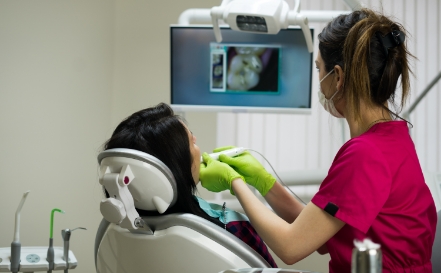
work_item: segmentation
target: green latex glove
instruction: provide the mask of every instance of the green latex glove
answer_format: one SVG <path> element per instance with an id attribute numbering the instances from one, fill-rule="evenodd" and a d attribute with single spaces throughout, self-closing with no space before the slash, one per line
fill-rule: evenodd
<path id="1" fill-rule="evenodd" d="M 230 193 L 234 195 L 231 186 L 233 180 L 237 178 L 245 179 L 231 167 L 227 164 L 213 159 L 206 153 L 202 153 L 203 161 L 200 166 L 200 177 L 201 185 L 208 190 L 214 192 L 220 192 L 226 190 L 230 190 Z"/>
<path id="2" fill-rule="evenodd" d="M 238 156 L 232 157 L 225 155 L 219 155 L 219 161 L 226 163 L 231 166 L 235 170 L 245 178 L 246 183 L 251 185 L 259 191 L 262 196 L 265 196 L 268 192 L 273 186 L 276 180 L 270 173 L 269 174 L 259 161 L 254 158 L 248 151 Z M 215 152 L 223 151 L 224 150 L 234 148 L 234 146 L 228 146 L 215 149 Z"/>

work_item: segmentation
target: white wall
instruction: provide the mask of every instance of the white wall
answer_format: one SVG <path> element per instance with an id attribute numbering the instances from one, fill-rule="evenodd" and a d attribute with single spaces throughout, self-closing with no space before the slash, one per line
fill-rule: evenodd
<path id="1" fill-rule="evenodd" d="M 115 126 L 124 118 L 134 112 L 146 107 L 155 105 L 160 102 L 170 102 L 170 32 L 169 28 L 170 24 L 176 24 L 180 13 L 189 8 L 209 8 L 220 3 L 216 0 L 205 1 L 199 0 L 173 1 L 122 1 L 116 1 L 115 16 L 115 37 L 114 76 L 113 81 L 114 87 L 112 103 L 112 122 Z M 198 141 L 203 150 L 207 146 L 212 147 L 215 143 L 215 123 L 216 115 L 212 113 L 187 113 L 186 117 L 193 132 L 196 136 L 204 134 Z M 209 145 L 205 145 L 208 141 Z"/>
<path id="2" fill-rule="evenodd" d="M 77 231 L 72 235 L 71 248 L 79 260 L 78 273 L 94 272 L 93 246 L 96 229 L 101 216 L 98 207 L 101 191 L 97 181 L 96 156 L 102 144 L 121 120 L 133 112 L 169 99 L 169 24 L 176 23 L 180 13 L 187 8 L 207 8 L 220 4 L 219 0 L 153 1 L 119 0 L 115 1 L 59 0 L 27 1 L 23 0 L 1 0 L 0 5 L 0 123 L 1 127 L 0 158 L 0 220 L 0 247 L 8 247 L 13 239 L 14 213 L 24 191 L 32 190 L 22 212 L 21 241 L 24 246 L 42 246 L 48 243 L 50 210 L 55 207 L 65 210 L 66 215 L 56 214 L 54 232 L 55 245 L 62 245 L 60 232 L 62 228 L 87 227 L 89 231 Z M 309 116 L 265 115 L 216 115 L 212 113 L 187 113 L 186 116 L 202 150 L 207 152 L 217 145 L 232 144 L 249 146 L 264 152 L 279 170 L 326 168 L 341 143 L 339 124 L 325 114 L 313 96 L 313 114 Z M 411 41 L 411 49 L 420 60 L 415 67 L 418 81 L 413 81 L 415 95 L 419 92 L 441 67 L 440 38 L 440 24 L 441 4 L 435 0 L 418 1 L 414 0 L 399 1 L 382 1 L 386 11 L 394 11 L 398 18 L 406 17 L 406 25 L 414 36 Z M 438 84 L 438 92 L 433 92 L 412 117 L 417 147 L 423 166 L 441 172 L 440 145 L 441 126 L 440 111 L 437 106 L 441 101 L 440 88 Z M 345 9 L 342 1 L 302 0 L 302 9 Z M 327 257 L 314 257 L 304 267 L 299 264 L 293 267 L 326 272 Z M 237 125 L 238 131 L 221 131 L 220 124 L 227 124 L 230 129 Z M 244 132 L 248 127 L 258 134 Z M 313 87 L 318 86 L 315 73 Z M 265 120 L 264 127 L 255 124 Z M 323 25 L 315 25 L 317 32 Z M 377 0 L 367 4 L 378 4 Z M 203 196 L 209 195 L 201 189 Z"/>
<path id="3" fill-rule="evenodd" d="M 23 208 L 21 218 L 21 241 L 23 246 L 45 246 L 49 244 L 50 213 L 53 208 L 64 209 L 66 214 L 55 214 L 54 241 L 55 246 L 62 246 L 61 229 L 83 226 L 89 231 L 75 231 L 71 238 L 71 248 L 79 261 L 77 272 L 93 272 L 93 244 L 97 225 L 101 217 L 99 211 L 100 189 L 97 184 L 96 175 L 97 168 L 96 157 L 100 145 L 108 136 L 106 129 L 110 126 L 111 103 L 114 8 L 114 1 L 93 1 L 85 0 L 65 1 L 45 0 L 39 1 L 5 0 L 0 2 L 0 191 L 0 247 L 9 247 L 13 239 L 15 212 L 24 191 L 31 191 Z"/>
<path id="4" fill-rule="evenodd" d="M 9 247 L 13 239 L 15 212 L 24 191 L 32 190 L 22 210 L 21 225 L 21 241 L 23 246 L 44 246 L 48 244 L 51 210 L 56 207 L 66 211 L 65 215 L 55 214 L 54 241 L 55 246 L 62 246 L 60 231 L 65 228 L 86 227 L 89 231 L 74 231 L 70 245 L 80 264 L 74 272 L 83 273 L 94 272 L 93 246 L 96 230 L 101 217 L 98 206 L 103 194 L 97 180 L 97 168 L 96 157 L 104 141 L 109 138 L 117 123 L 133 112 L 169 99 L 169 24 L 176 23 L 180 12 L 188 8 L 214 6 L 218 1 L 136 1 L 42 0 L 38 1 L 2 0 L 0 4 L 0 177 L 0 247 Z M 215 146 L 216 114 L 198 115 L 189 113 L 186 117 L 196 135 L 206 135 L 198 141 L 204 150 Z"/>

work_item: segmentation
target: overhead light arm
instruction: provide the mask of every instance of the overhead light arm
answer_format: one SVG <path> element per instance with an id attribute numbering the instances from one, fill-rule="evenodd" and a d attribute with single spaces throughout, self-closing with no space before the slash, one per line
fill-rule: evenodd
<path id="1" fill-rule="evenodd" d="M 328 22 L 340 15 L 350 13 L 350 11 L 300 11 L 300 0 L 294 0 L 294 9 L 290 10 L 287 2 L 283 0 L 223 0 L 220 6 L 216 6 L 209 9 L 188 9 L 181 14 L 178 21 L 179 25 L 188 25 L 194 23 L 199 23 L 212 24 L 217 43 L 222 41 L 219 23 L 221 20 L 229 25 L 233 30 L 266 34 L 277 34 L 280 30 L 296 25 L 301 26 L 309 52 L 313 52 L 313 45 L 312 38 L 309 27 L 309 22 Z M 351 10 L 356 10 L 363 7 L 362 3 L 357 0 L 344 0 Z"/>
<path id="2" fill-rule="evenodd" d="M 295 12 L 290 12 L 288 15 L 288 19 L 289 25 L 299 25 L 301 28 L 303 32 L 308 49 L 308 50 L 311 54 L 313 51 L 313 43 L 310 29 L 308 23 L 308 18 L 303 15 L 303 14 Z"/>

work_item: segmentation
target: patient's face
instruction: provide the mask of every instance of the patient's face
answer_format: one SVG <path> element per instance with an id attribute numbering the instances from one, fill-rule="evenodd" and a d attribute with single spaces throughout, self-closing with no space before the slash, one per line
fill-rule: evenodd
<path id="1" fill-rule="evenodd" d="M 196 138 L 189 129 L 185 126 L 186 127 L 189 138 L 190 151 L 192 156 L 193 161 L 192 166 L 192 174 L 195 184 L 199 184 L 199 180 L 200 162 L 201 155 L 199 147 L 196 144 Z"/>

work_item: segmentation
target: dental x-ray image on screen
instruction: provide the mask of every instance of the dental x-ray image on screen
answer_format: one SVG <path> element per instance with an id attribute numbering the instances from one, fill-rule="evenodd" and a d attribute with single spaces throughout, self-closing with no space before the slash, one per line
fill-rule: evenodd
<path id="1" fill-rule="evenodd" d="M 220 44 L 210 43 L 211 53 L 211 86 L 210 91 L 215 92 L 278 92 L 279 70 L 279 48 L 264 45 L 228 44 Z"/>
<path id="2" fill-rule="evenodd" d="M 177 111 L 201 111 L 275 113 L 288 113 L 311 114 L 311 82 L 313 55 L 309 53 L 303 33 L 300 28 L 292 28 L 281 30 L 277 35 L 260 34 L 235 31 L 228 28 L 221 28 L 223 39 L 221 43 L 216 43 L 212 26 L 170 26 L 171 71 L 171 106 Z"/>

